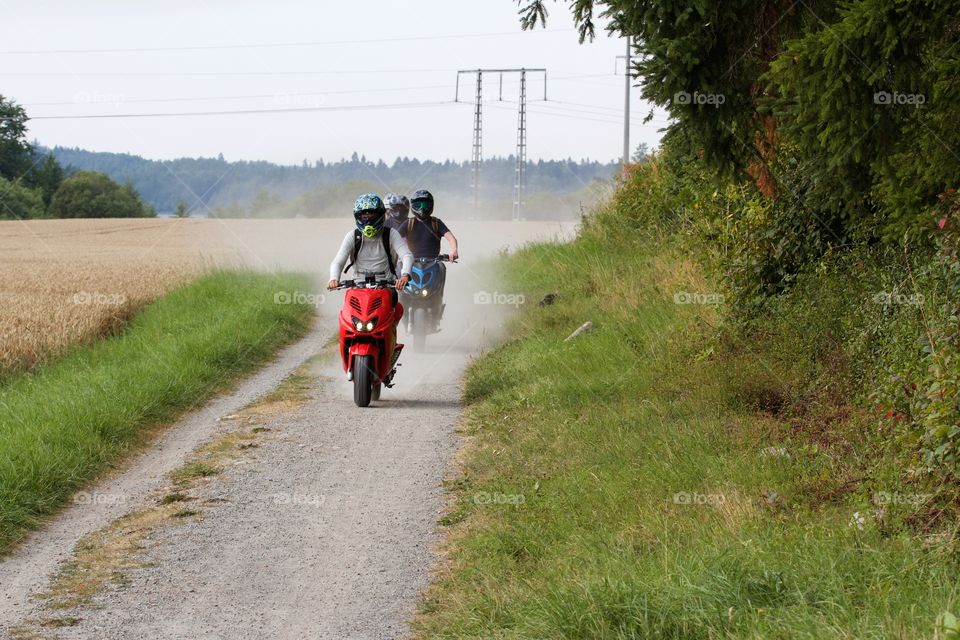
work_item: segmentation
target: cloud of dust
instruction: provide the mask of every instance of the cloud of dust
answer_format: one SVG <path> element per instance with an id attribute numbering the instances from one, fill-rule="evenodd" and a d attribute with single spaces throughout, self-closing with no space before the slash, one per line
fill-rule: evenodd
<path id="1" fill-rule="evenodd" d="M 414 353 L 410 339 L 401 326 L 399 341 L 408 345 L 401 357 L 395 387 L 383 392 L 384 403 L 418 404 L 429 402 L 431 385 L 454 383 L 470 358 L 502 339 L 505 321 L 523 305 L 537 302 L 524 299 L 521 292 L 511 291 L 498 282 L 495 273 L 495 261 L 502 252 L 514 250 L 528 242 L 569 240 L 575 232 L 575 224 L 567 222 L 529 222 L 451 220 L 450 225 L 459 242 L 460 262 L 447 265 L 447 281 L 444 293 L 445 310 L 440 333 L 428 335 L 425 353 Z M 314 296 L 321 322 L 327 324 L 331 335 L 337 330 L 337 319 L 344 292 L 325 292 L 322 288 L 327 279 L 328 265 L 352 221 L 346 218 L 342 220 L 280 220 L 266 221 L 246 220 L 222 221 L 230 227 L 225 230 L 247 264 L 257 268 L 302 270 L 313 274 L 317 285 Z M 346 399 L 350 397 L 350 387 L 337 360 L 325 373 L 334 379 Z M 444 240 L 442 251 L 449 250 Z"/>

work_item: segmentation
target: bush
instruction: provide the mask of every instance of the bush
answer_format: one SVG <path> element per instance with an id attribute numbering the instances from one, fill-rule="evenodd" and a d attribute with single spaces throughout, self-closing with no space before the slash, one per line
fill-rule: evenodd
<path id="1" fill-rule="evenodd" d="M 128 217 L 150 217 L 155 215 L 154 211 L 143 203 L 139 195 L 133 188 L 131 184 L 121 185 L 113 181 L 105 174 L 89 171 L 81 171 L 65 180 L 53 196 L 50 206 L 50 212 L 57 218 L 105 218 Z"/>
<path id="2" fill-rule="evenodd" d="M 874 395 L 885 411 L 884 416 L 888 425 L 921 451 L 923 471 L 947 478 L 960 479 L 960 333 L 957 326 L 960 313 L 960 197 L 953 190 L 941 195 L 940 204 L 936 208 L 939 250 L 935 258 L 924 263 L 913 279 L 921 283 L 919 302 L 923 312 L 920 318 L 913 362 L 892 362 L 885 383 Z"/>
<path id="3" fill-rule="evenodd" d="M 0 219 L 26 219 L 44 217 L 44 205 L 40 190 L 28 188 L 17 182 L 12 182 L 0 177 Z"/>

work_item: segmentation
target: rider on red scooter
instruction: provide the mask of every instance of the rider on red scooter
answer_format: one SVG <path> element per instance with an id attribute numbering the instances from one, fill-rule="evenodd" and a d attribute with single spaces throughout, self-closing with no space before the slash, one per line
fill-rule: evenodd
<path id="1" fill-rule="evenodd" d="M 396 342 L 397 326 L 403 314 L 403 306 L 398 303 L 398 291 L 407 285 L 413 260 L 405 242 L 397 230 L 384 227 L 386 210 L 380 198 L 372 193 L 357 198 L 354 208 L 356 228 L 345 236 L 339 252 L 330 266 L 329 289 L 341 288 L 340 274 L 354 266 L 356 278 L 342 283 L 348 289 L 339 318 L 339 341 L 344 370 L 354 387 L 354 400 L 359 407 L 367 407 L 372 400 L 379 400 L 382 387 L 390 387 L 403 346 Z M 400 266 L 400 277 L 396 278 L 396 265 Z M 350 264 L 343 268 L 349 258 Z"/>
<path id="2" fill-rule="evenodd" d="M 384 234 L 385 226 L 386 208 L 382 200 L 376 194 L 364 194 L 357 199 L 354 206 L 355 229 L 347 233 L 336 256 L 330 266 L 330 278 L 328 289 L 338 288 L 341 273 L 352 266 L 357 276 L 397 277 L 394 265 L 400 265 L 400 273 L 396 283 L 396 289 L 401 290 L 406 286 L 412 267 L 413 257 L 405 241 L 397 230 L 388 227 Z"/>

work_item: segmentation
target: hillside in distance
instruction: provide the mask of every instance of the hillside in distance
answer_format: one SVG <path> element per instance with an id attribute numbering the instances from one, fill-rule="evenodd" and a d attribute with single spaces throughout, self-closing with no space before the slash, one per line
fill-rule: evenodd
<path id="1" fill-rule="evenodd" d="M 467 161 L 438 161 L 398 158 L 390 166 L 382 161 L 372 162 L 354 152 L 352 158 L 331 162 L 305 160 L 299 165 L 280 165 L 264 161 L 228 161 L 223 158 L 184 158 L 173 160 L 152 160 L 131 154 L 96 152 L 75 148 L 54 147 L 50 150 L 67 169 L 100 171 L 121 182 L 130 181 L 146 201 L 161 214 L 173 212 L 181 200 L 199 216 L 211 209 L 238 216 L 242 210 L 257 215 L 277 215 L 278 209 L 293 215 L 326 215 L 321 212 L 306 212 L 290 206 L 276 207 L 280 203 L 292 203 L 312 194 L 326 194 L 346 183 L 378 185 L 377 192 L 389 190 L 408 191 L 418 188 L 427 188 L 459 202 L 471 202 L 471 163 Z M 593 191 L 598 181 L 609 182 L 618 169 L 619 163 L 568 159 L 530 162 L 527 169 L 527 191 L 535 202 L 539 193 L 569 201 L 571 194 L 584 190 Z M 512 156 L 485 159 L 481 169 L 481 200 L 499 207 L 512 202 L 516 159 Z M 268 209 L 275 213 L 266 212 L 262 204 L 269 204 Z"/>

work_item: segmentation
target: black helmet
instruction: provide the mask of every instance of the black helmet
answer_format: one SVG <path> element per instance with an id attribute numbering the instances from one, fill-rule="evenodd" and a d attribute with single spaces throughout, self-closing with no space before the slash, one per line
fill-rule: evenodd
<path id="1" fill-rule="evenodd" d="M 411 209 L 414 215 L 421 220 L 426 220 L 432 215 L 434 208 L 434 197 L 428 190 L 418 190 L 411 196 Z"/>

